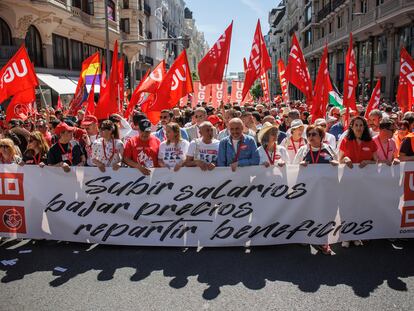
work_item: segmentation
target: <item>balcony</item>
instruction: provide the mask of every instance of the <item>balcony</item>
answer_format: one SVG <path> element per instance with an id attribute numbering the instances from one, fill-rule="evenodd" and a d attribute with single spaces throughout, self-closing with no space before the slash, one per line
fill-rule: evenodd
<path id="1" fill-rule="evenodd" d="M 85 23 L 90 24 L 92 23 L 93 15 L 90 15 L 84 12 L 79 8 L 71 6 L 71 13 L 73 17 L 76 17 L 80 19 Z"/>

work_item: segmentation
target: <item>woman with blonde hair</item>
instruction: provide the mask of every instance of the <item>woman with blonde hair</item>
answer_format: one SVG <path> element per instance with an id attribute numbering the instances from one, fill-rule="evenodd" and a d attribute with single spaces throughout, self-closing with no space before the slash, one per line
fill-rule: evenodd
<path id="1" fill-rule="evenodd" d="M 182 167 L 186 157 L 189 145 L 189 142 L 183 139 L 182 139 L 179 124 L 172 122 L 166 125 L 166 140 L 161 143 L 160 146 L 158 156 L 159 162 L 159 166 L 162 167 L 173 168 L 176 172 Z"/>
<path id="2" fill-rule="evenodd" d="M 39 165 L 39 167 L 44 167 L 47 162 L 47 154 L 49 150 L 49 146 L 46 141 L 43 134 L 39 131 L 33 131 L 30 135 L 28 142 L 28 146 L 23 156 L 22 164 L 35 165 Z"/>
<path id="3" fill-rule="evenodd" d="M 18 164 L 21 162 L 21 158 L 17 155 L 15 146 L 12 140 L 8 138 L 2 138 L 4 139 L 0 139 L 0 164 L 11 164 L 15 163 Z"/>

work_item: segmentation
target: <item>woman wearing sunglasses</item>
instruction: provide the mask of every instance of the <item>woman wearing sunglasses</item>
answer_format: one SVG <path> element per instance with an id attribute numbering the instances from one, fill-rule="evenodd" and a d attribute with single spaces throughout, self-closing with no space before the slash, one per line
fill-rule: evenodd
<path id="1" fill-rule="evenodd" d="M 44 167 L 47 162 L 47 154 L 49 150 L 49 146 L 46 141 L 42 133 L 38 131 L 33 131 L 30 135 L 28 142 L 28 146 L 26 151 L 23 156 L 23 160 L 22 163 L 29 165 L 37 165 L 40 167 Z"/>
<path id="2" fill-rule="evenodd" d="M 116 124 L 109 120 L 102 121 L 100 128 L 100 138 L 96 139 L 92 145 L 92 160 L 93 164 L 97 166 L 101 172 L 105 172 L 105 167 L 111 167 L 115 170 L 117 170 L 121 167 L 122 157 L 124 146 L 122 142 L 119 138 L 119 130 L 117 124 Z"/>
<path id="3" fill-rule="evenodd" d="M 306 133 L 308 144 L 304 146 L 299 149 L 293 162 L 295 164 L 300 164 L 305 167 L 309 164 L 330 164 L 334 166 L 338 165 L 337 157 L 334 151 L 330 145 L 323 142 L 325 135 L 325 131 L 323 127 L 314 125 L 309 125 L 306 130 Z M 323 245 L 315 245 L 314 247 L 321 251 L 325 255 L 335 255 L 329 244 Z"/>
<path id="4" fill-rule="evenodd" d="M 15 164 L 20 164 L 21 160 L 21 158 L 17 155 L 15 146 L 12 140 L 8 138 L 2 138 L 4 139 L 0 139 L 0 164 L 12 164 L 17 163 Z"/>

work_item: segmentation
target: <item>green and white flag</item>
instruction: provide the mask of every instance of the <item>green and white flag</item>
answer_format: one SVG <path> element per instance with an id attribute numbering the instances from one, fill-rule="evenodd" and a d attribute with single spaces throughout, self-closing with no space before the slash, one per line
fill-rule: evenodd
<path id="1" fill-rule="evenodd" d="M 329 103 L 334 106 L 340 108 L 341 110 L 344 109 L 343 102 L 342 98 L 340 97 L 338 93 L 334 91 L 330 91 L 329 94 Z"/>

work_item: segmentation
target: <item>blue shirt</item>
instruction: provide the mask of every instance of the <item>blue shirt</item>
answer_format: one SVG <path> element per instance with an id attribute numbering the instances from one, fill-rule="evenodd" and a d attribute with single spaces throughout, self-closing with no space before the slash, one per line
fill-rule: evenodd
<path id="1" fill-rule="evenodd" d="M 238 166 L 245 166 L 258 165 L 260 161 L 260 157 L 258 152 L 256 143 L 254 138 L 247 135 L 243 135 L 239 141 L 236 150 L 240 149 L 239 155 L 237 160 L 238 162 Z M 236 159 L 236 153 L 235 149 L 232 144 L 232 139 L 230 135 L 221 140 L 219 145 L 217 165 L 220 166 L 230 166 Z"/>
<path id="2" fill-rule="evenodd" d="M 344 130 L 343 125 L 339 122 L 335 124 L 330 128 L 329 133 L 335 136 L 336 140 L 338 141 Z"/>
<path id="3" fill-rule="evenodd" d="M 161 141 L 159 142 L 163 142 L 166 138 L 163 127 L 154 133 L 154 135 Z M 181 128 L 180 129 L 182 139 L 189 141 L 188 135 L 185 129 Z"/>

